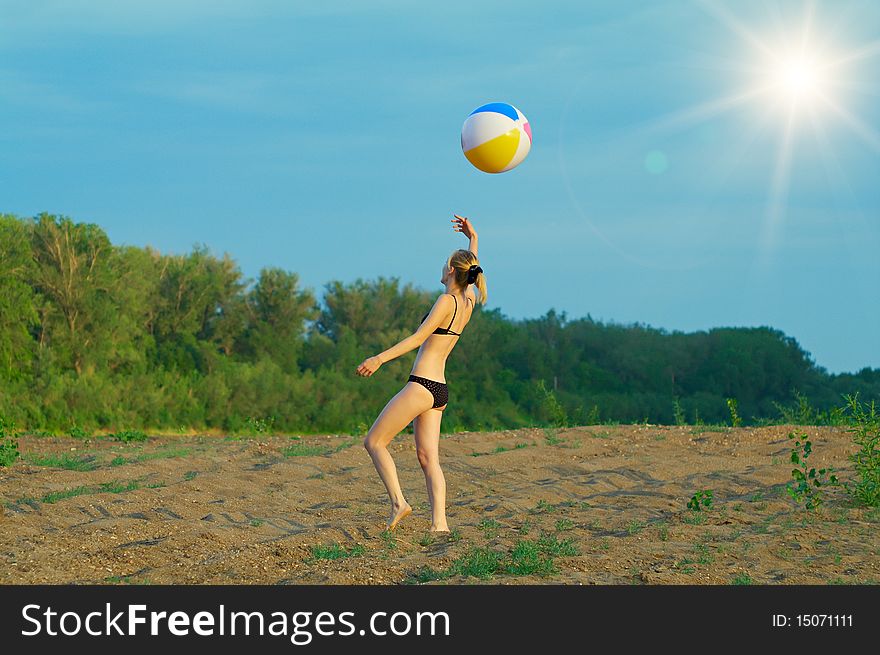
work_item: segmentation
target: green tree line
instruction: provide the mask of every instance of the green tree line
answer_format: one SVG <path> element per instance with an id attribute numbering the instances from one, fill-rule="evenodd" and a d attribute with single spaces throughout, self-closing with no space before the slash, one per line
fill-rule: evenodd
<path id="1" fill-rule="evenodd" d="M 68 431 L 73 425 L 96 429 L 203 429 L 240 430 L 255 418 L 272 419 L 274 429 L 287 432 L 340 432 L 364 429 L 406 380 L 415 352 L 388 363 L 370 379 L 354 375 L 355 365 L 411 333 L 437 295 L 391 278 L 326 283 L 321 297 L 301 286 L 297 273 L 264 267 L 256 280 L 247 280 L 228 254 L 218 259 L 203 244 L 184 255 L 162 254 L 150 247 L 114 246 L 99 226 L 43 213 L 30 219 L 0 213 L 0 416 L 30 430 Z M 691 333 L 594 321 L 590 316 L 574 320 L 552 310 L 538 319 L 510 320 L 497 309 L 478 309 L 446 366 L 451 394 L 443 429 L 500 429 L 545 424 L 560 410 L 574 423 L 608 421 L 674 423 L 674 407 L 690 421 L 721 422 L 728 416 L 727 398 L 736 398 L 744 425 L 778 414 L 778 406 L 803 397 L 820 410 L 840 405 L 842 394 L 859 392 L 864 399 L 880 397 L 880 368 L 835 376 L 815 364 L 795 339 L 771 328 L 719 328 Z"/>

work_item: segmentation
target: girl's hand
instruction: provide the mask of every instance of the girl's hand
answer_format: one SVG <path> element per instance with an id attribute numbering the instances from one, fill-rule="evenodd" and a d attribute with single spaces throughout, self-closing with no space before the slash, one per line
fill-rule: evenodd
<path id="1" fill-rule="evenodd" d="M 366 359 L 357 367 L 356 372 L 359 375 L 366 377 L 370 376 L 381 367 L 382 363 L 378 356 L 373 356 Z"/>
<path id="2" fill-rule="evenodd" d="M 455 219 L 451 219 L 454 224 L 453 229 L 464 234 L 468 238 L 470 239 L 476 236 L 476 232 L 472 224 L 468 218 L 454 214 Z"/>

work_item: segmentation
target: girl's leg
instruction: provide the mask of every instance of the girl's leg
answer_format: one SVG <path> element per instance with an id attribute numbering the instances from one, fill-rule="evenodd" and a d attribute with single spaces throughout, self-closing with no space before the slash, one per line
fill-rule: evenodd
<path id="1" fill-rule="evenodd" d="M 391 514 L 387 526 L 388 530 L 393 530 L 399 521 L 411 512 L 411 508 L 404 498 L 399 482 L 394 462 L 387 448 L 392 439 L 418 415 L 433 404 L 433 397 L 427 389 L 415 383 L 409 382 L 387 404 L 370 429 L 363 442 L 385 486 L 391 501 Z"/>
<path id="2" fill-rule="evenodd" d="M 449 531 L 445 510 L 446 500 L 446 487 L 445 478 L 439 463 L 439 440 L 442 411 L 438 409 L 429 409 L 415 418 L 414 423 L 415 439 L 418 459 L 425 475 L 427 490 L 432 509 L 432 520 L 431 531 Z"/>

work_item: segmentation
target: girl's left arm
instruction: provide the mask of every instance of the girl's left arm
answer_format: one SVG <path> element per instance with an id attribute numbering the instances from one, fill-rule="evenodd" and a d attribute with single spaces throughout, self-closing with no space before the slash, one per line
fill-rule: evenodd
<path id="1" fill-rule="evenodd" d="M 371 376 L 381 365 L 417 348 L 425 341 L 452 311 L 454 300 L 448 294 L 444 294 L 438 298 L 429 314 L 416 331 L 393 346 L 375 356 L 366 358 L 355 370 L 360 376 Z"/>

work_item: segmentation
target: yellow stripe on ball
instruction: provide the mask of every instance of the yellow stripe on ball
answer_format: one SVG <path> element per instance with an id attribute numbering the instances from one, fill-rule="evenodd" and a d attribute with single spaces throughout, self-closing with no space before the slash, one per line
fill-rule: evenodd
<path id="1" fill-rule="evenodd" d="M 517 151 L 519 144 L 521 132 L 520 128 L 515 128 L 482 144 L 464 152 L 467 159 L 479 170 L 489 173 L 500 173 L 513 158 Z"/>

